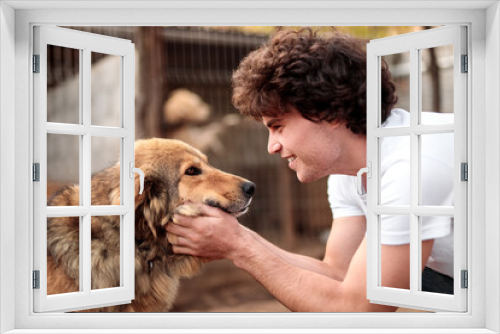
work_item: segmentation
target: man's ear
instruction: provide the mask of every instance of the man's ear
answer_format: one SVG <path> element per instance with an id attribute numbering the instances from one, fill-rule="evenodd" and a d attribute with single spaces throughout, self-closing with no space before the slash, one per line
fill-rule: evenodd
<path id="1" fill-rule="evenodd" d="M 334 120 L 329 122 L 331 127 L 334 128 L 334 129 L 339 127 L 340 126 L 346 126 L 346 121 L 338 120 Z"/>
<path id="2" fill-rule="evenodd" d="M 144 188 L 143 194 L 139 195 L 138 192 L 138 187 L 139 183 L 136 178 L 136 198 L 135 202 L 136 212 L 136 224 L 141 224 L 141 228 L 145 229 L 147 226 L 155 239 L 158 237 L 157 230 L 162 229 L 167 223 L 171 215 L 168 211 L 169 205 L 169 199 L 168 192 L 164 183 L 164 182 L 157 178 L 153 177 L 145 177 Z"/>

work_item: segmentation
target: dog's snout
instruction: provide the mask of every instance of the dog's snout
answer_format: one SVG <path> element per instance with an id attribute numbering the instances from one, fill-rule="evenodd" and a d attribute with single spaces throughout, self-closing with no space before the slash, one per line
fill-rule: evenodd
<path id="1" fill-rule="evenodd" d="M 244 193 L 247 197 L 252 197 L 255 192 L 256 187 L 254 183 L 252 182 L 246 182 L 242 184 L 242 189 Z"/>

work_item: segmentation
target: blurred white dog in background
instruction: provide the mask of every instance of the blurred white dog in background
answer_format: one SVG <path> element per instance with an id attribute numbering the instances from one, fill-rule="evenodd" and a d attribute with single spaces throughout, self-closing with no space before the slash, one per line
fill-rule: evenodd
<path id="1" fill-rule="evenodd" d="M 185 142 L 195 147 L 203 152 L 211 151 L 217 154 L 224 154 L 224 147 L 219 137 L 221 133 L 231 126 L 235 126 L 239 124 L 241 120 L 240 116 L 236 114 L 230 114 L 226 115 L 219 120 L 208 123 L 211 111 L 210 106 L 198 95 L 193 92 L 183 88 L 180 88 L 173 91 L 165 102 L 163 110 L 164 122 L 166 122 L 171 129 L 168 136 Z"/>

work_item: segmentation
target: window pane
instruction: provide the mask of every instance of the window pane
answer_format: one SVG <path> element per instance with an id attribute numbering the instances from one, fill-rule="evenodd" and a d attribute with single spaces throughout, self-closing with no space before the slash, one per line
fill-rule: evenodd
<path id="1" fill-rule="evenodd" d="M 392 108 L 400 108 L 410 112 L 410 52 L 405 52 L 401 53 L 384 56 L 382 58 L 387 64 L 391 75 L 392 81 L 395 85 L 397 97 L 397 102 Z M 381 122 L 384 127 L 398 127 L 404 125 L 397 123 L 384 123 L 384 117 L 382 113 Z M 384 96 L 387 92 L 384 88 L 384 80 L 385 78 L 382 74 L 381 79 L 381 92 L 382 96 L 380 100 L 384 101 Z"/>
<path id="2" fill-rule="evenodd" d="M 121 232 L 120 228 L 121 224 L 121 216 L 93 216 L 91 219 L 92 242 L 91 247 L 91 264 L 92 290 L 107 288 L 117 287 L 121 286 L 120 269 L 121 258 L 120 254 Z"/>
<path id="3" fill-rule="evenodd" d="M 381 263 L 381 275 L 380 286 L 409 290 L 410 266 L 410 254 L 409 250 L 410 236 L 410 219 L 409 215 L 381 215 L 380 220 L 379 227 Z M 397 277 L 386 272 L 397 273 Z"/>
<path id="4" fill-rule="evenodd" d="M 438 206 L 454 206 L 454 185 L 453 181 L 454 175 L 454 133 L 446 133 L 444 134 L 421 135 L 421 205 Z"/>
<path id="5" fill-rule="evenodd" d="M 421 116 L 421 124 L 449 124 L 453 123 L 454 104 L 454 78 L 453 74 L 454 68 L 454 62 L 453 45 L 449 45 L 439 47 L 424 49 L 420 50 L 421 58 L 421 81 L 422 93 L 421 100 L 422 106 L 421 111 L 426 112 L 445 113 L 447 116 L 441 117 L 431 114 L 423 113 Z"/>
<path id="6" fill-rule="evenodd" d="M 80 124 L 80 81 L 79 74 L 80 50 L 57 46 L 47 45 L 47 122 Z"/>
<path id="7" fill-rule="evenodd" d="M 47 198 L 49 206 L 76 206 L 80 205 L 80 190 L 78 185 L 80 177 L 80 163 L 79 165 L 80 155 L 79 151 L 80 143 L 80 137 L 73 135 L 47 134 Z M 64 191 L 62 190 L 68 188 Z"/>
<path id="8" fill-rule="evenodd" d="M 79 273 L 80 259 L 80 228 L 81 217 L 56 217 L 47 219 L 47 295 L 68 293 L 80 291 L 80 277 Z"/>
<path id="9" fill-rule="evenodd" d="M 121 179 L 120 174 L 120 165 L 116 165 L 120 161 L 121 138 L 93 137 L 91 139 L 92 183 L 92 196 L 91 205 L 120 205 L 120 183 Z"/>
<path id="10" fill-rule="evenodd" d="M 381 197 L 380 205 L 397 206 L 410 206 L 410 136 L 382 137 L 380 141 L 381 163 L 380 173 Z"/>
<path id="11" fill-rule="evenodd" d="M 120 127 L 121 93 L 121 57 L 94 52 L 92 52 L 91 87 L 91 125 L 102 126 Z"/>
<path id="12" fill-rule="evenodd" d="M 453 262 L 454 258 L 453 231 L 454 221 L 452 217 L 436 216 L 424 216 L 420 218 L 421 236 L 422 240 L 434 239 L 431 254 L 422 252 L 422 261 L 427 260 L 427 264 L 422 274 L 422 280 L 421 291 L 432 292 L 446 294 L 453 294 L 453 285 L 454 267 Z"/>

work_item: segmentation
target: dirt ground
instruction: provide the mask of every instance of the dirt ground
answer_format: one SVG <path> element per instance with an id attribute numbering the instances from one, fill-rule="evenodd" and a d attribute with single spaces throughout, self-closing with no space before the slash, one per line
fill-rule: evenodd
<path id="1" fill-rule="evenodd" d="M 206 264 L 200 275 L 190 279 L 183 280 L 174 307 L 173 312 L 286 312 L 288 311 L 281 303 L 276 300 L 259 284 L 250 275 L 234 266 L 231 262 L 225 260 Z"/>

